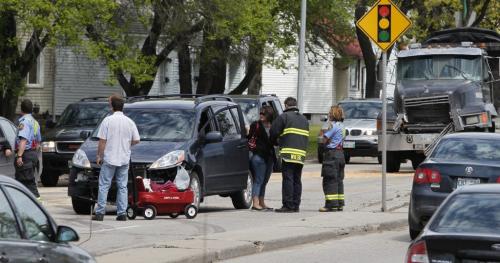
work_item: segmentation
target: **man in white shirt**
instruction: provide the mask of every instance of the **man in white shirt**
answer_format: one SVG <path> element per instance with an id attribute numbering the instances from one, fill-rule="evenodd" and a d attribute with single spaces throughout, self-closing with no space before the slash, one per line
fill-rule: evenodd
<path id="1" fill-rule="evenodd" d="M 99 141 L 97 157 L 97 164 L 101 166 L 99 178 L 99 182 L 98 201 L 93 220 L 99 221 L 103 221 L 108 193 L 113 177 L 116 177 L 117 189 L 117 196 L 116 200 L 117 206 L 117 221 L 126 221 L 126 210 L 128 202 L 128 191 L 127 187 L 129 166 L 131 151 L 131 146 L 139 143 L 140 139 L 137 127 L 133 121 L 123 114 L 124 99 L 118 95 L 112 95 L 109 99 L 113 114 L 105 118 L 102 122 L 99 128 L 98 135 Z"/>

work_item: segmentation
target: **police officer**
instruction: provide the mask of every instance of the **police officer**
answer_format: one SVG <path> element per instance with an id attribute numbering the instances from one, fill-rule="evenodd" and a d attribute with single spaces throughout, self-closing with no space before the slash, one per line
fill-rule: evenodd
<path id="1" fill-rule="evenodd" d="M 282 187 L 282 208 L 274 210 L 277 212 L 284 213 L 299 212 L 299 208 L 301 200 L 302 187 L 301 178 L 301 174 L 306 154 L 306 149 L 308 144 L 309 130 L 309 124 L 306 118 L 300 113 L 297 107 L 297 100 L 289 96 L 285 101 L 285 111 L 273 123 L 270 131 L 271 141 L 275 144 L 279 144 L 281 159 L 282 157 L 282 174 L 283 178 Z"/>
<path id="2" fill-rule="evenodd" d="M 21 109 L 22 115 L 18 121 L 18 133 L 15 146 L 16 151 L 15 166 L 15 179 L 25 185 L 38 199 L 40 196 L 38 190 L 34 173 L 38 163 L 37 149 L 41 140 L 40 127 L 38 123 L 31 114 L 33 109 L 33 105 L 31 101 L 26 99 L 21 102 Z"/>
<path id="3" fill-rule="evenodd" d="M 343 125 L 343 112 L 341 106 L 332 106 L 329 113 L 329 117 L 331 124 L 328 131 L 325 132 L 324 137 L 327 143 L 323 158 L 323 161 L 321 175 L 323 179 L 323 189 L 325 196 L 325 206 L 319 209 L 320 212 L 325 212 L 342 211 L 345 204 L 344 201 L 344 186 L 343 182 L 344 178 L 344 174 L 345 160 L 343 150 L 343 141 L 345 137 L 345 129 Z"/>

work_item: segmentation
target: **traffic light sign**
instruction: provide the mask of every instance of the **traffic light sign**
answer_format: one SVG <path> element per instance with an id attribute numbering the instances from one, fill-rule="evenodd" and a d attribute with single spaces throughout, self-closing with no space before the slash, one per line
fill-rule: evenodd
<path id="1" fill-rule="evenodd" d="M 401 12 L 397 6 L 393 4 L 391 0 L 379 0 L 356 24 L 358 28 L 366 34 L 378 47 L 384 51 L 388 50 L 409 28 L 411 26 L 411 22 L 405 14 Z"/>
<path id="2" fill-rule="evenodd" d="M 391 38 L 391 6 L 389 5 L 378 5 L 378 31 L 377 29 L 378 35 L 378 42 L 382 42 L 385 43 L 390 42 Z"/>

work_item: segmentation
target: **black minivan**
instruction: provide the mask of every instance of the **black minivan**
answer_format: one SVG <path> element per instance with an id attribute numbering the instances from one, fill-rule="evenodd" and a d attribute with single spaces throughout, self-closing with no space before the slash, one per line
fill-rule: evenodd
<path id="1" fill-rule="evenodd" d="M 249 155 L 243 114 L 239 106 L 228 97 L 216 95 L 203 96 L 182 95 L 146 96 L 127 98 L 124 108 L 124 114 L 129 117 L 136 123 L 141 139 L 139 144 L 132 146 L 131 161 L 129 172 L 131 176 L 146 176 L 154 181 L 163 182 L 168 178 L 173 181 L 179 169 L 185 169 L 191 176 L 190 188 L 195 192 L 195 203 L 198 207 L 204 196 L 215 195 L 230 197 L 235 208 L 244 209 L 251 207 L 252 178 L 249 172 Z M 87 214 L 91 212 L 91 206 L 97 198 L 99 167 L 96 163 L 96 157 L 98 141 L 97 136 L 98 127 L 74 155 L 70 172 L 68 195 L 71 196 L 74 211 L 79 214 Z M 109 202 L 114 202 L 116 197 L 116 189 L 113 185 L 107 198 Z"/>

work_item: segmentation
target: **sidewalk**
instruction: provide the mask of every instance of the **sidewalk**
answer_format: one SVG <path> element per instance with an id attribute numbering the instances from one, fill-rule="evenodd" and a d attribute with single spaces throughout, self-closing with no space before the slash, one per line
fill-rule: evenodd
<path id="1" fill-rule="evenodd" d="M 233 231 L 206 235 L 180 240 L 173 240 L 161 242 L 151 246 L 125 250 L 97 257 L 99 263 L 126 262 L 212 262 L 268 251 L 314 242 L 323 241 L 347 235 L 360 234 L 368 232 L 380 231 L 407 226 L 407 207 L 402 207 L 392 212 L 383 213 L 379 212 L 354 212 L 320 213 L 316 216 L 299 219 L 290 220 L 278 226 L 265 227 L 265 222 L 255 221 L 256 227 L 240 231 Z"/>

